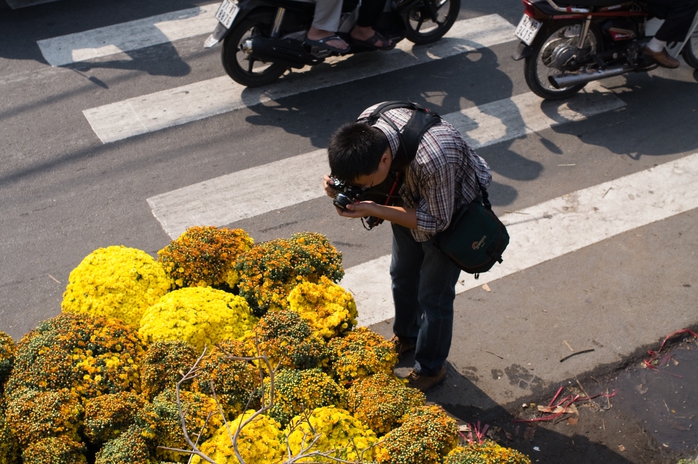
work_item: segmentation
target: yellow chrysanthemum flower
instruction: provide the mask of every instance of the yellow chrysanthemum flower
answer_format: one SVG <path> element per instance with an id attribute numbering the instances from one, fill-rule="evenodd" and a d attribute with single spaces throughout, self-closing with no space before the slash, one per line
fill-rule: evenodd
<path id="1" fill-rule="evenodd" d="M 335 462 L 339 459 L 352 462 L 357 461 L 365 462 L 373 460 L 373 448 L 377 440 L 375 433 L 359 420 L 352 416 L 348 411 L 332 406 L 328 406 L 314 409 L 309 415 L 304 414 L 296 416 L 289 424 L 285 431 L 291 455 L 297 458 L 303 450 L 303 456 L 308 456 L 299 459 L 295 462 Z"/>
<path id="2" fill-rule="evenodd" d="M 391 373 L 397 362 L 397 357 L 393 344 L 380 335 L 365 327 L 359 327 L 342 337 L 337 337 L 330 340 L 328 347 L 330 354 L 330 369 L 337 382 L 343 385 L 349 385 L 354 381 L 378 373 Z"/>
<path id="3" fill-rule="evenodd" d="M 99 248 L 90 254 L 70 273 L 69 282 L 63 296 L 62 311 L 68 313 L 82 313 L 119 319 L 128 324 L 137 327 L 144 311 L 171 289 L 172 281 L 166 274 L 161 264 L 143 251 L 122 246 L 111 246 L 106 248 Z"/>
<path id="4" fill-rule="evenodd" d="M 188 229 L 181 235 L 167 246 L 158 252 L 158 257 L 167 272 L 174 280 L 177 287 L 201 286 L 212 286 L 217 287 L 225 284 L 231 288 L 235 286 L 239 277 L 234 268 L 235 261 L 240 254 L 250 249 L 255 241 L 242 229 L 235 229 L 217 228 L 212 226 L 202 227 L 196 226 Z"/>
<path id="5" fill-rule="evenodd" d="M 187 287 L 170 292 L 162 297 L 159 301 L 147 309 L 142 318 L 139 332 L 141 336 L 150 341 L 167 340 L 180 340 L 188 342 L 200 353 L 206 346 L 212 346 L 224 339 L 236 339 L 241 337 L 254 326 L 256 320 L 244 298 L 219 290 L 208 287 Z"/>
<path id="6" fill-rule="evenodd" d="M 530 458 L 518 451 L 513 449 L 500 446 L 496 442 L 489 440 L 485 440 L 481 443 L 471 443 L 459 446 L 450 451 L 444 461 L 444 464 L 488 464 L 492 463 L 503 464 L 531 464 Z"/>
<path id="7" fill-rule="evenodd" d="M 288 295 L 289 309 L 297 313 L 311 325 L 314 333 L 328 339 L 341 335 L 349 331 L 356 325 L 358 314 L 353 296 L 347 291 L 324 276 L 321 276 L 318 283 L 306 282 L 300 283 Z"/>
<path id="8" fill-rule="evenodd" d="M 458 445 L 458 428 L 454 419 L 448 416 L 440 405 L 416 407 L 405 417 L 402 425 L 388 433 L 377 446 L 375 453 L 377 463 L 426 464 L 441 464 L 445 455 Z"/>
<path id="9" fill-rule="evenodd" d="M 289 239 L 278 239 L 258 244 L 239 256 L 235 265 L 235 269 L 239 278 L 238 287 L 241 296 L 245 297 L 257 316 L 262 316 L 269 310 L 285 309 L 288 305 L 287 298 L 289 294 L 300 282 L 318 282 L 322 275 L 337 283 L 345 274 L 341 266 L 342 255 L 330 243 L 326 237 L 316 233 L 305 232 L 296 234 Z"/>
<path id="10" fill-rule="evenodd" d="M 242 458 L 245 463 L 264 463 L 273 464 L 282 462 L 285 455 L 286 447 L 284 443 L 284 437 L 278 422 L 265 415 L 258 415 L 241 428 L 237 441 L 238 449 Z M 233 421 L 221 427 L 214 433 L 213 437 L 202 444 L 200 450 L 218 464 L 240 464 L 235 454 L 231 438 L 242 425 L 255 414 L 253 410 L 249 410 Z M 194 456 L 191 464 L 201 464 L 205 462 L 198 456 Z"/>

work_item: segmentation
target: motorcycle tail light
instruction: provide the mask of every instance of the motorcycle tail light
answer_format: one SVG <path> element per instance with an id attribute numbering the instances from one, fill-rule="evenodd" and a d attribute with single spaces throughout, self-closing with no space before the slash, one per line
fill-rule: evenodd
<path id="1" fill-rule="evenodd" d="M 524 14 L 534 19 L 538 20 L 542 20 L 550 18 L 550 15 L 543 12 L 539 9 L 535 7 L 532 0 L 522 0 L 524 8 Z"/>
<path id="2" fill-rule="evenodd" d="M 527 0 L 523 0 L 524 9 L 524 13 L 530 17 L 534 17 L 536 13 L 534 8 L 531 2 Z"/>

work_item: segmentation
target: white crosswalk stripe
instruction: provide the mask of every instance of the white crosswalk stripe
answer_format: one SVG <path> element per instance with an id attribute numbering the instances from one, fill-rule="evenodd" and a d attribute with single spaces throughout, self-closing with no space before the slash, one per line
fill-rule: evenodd
<path id="1" fill-rule="evenodd" d="M 326 154 L 323 149 L 265 165 L 229 174 L 149 198 L 148 202 L 154 215 L 160 222 L 168 235 L 175 239 L 190 226 L 203 224 L 221 226 L 319 197 L 325 195 L 318 182 L 309 184 L 308 179 L 321 179 L 327 170 Z M 540 98 L 528 93 L 442 116 L 457 128 L 474 149 L 514 138 L 561 124 L 585 119 L 594 115 L 620 108 L 626 105 L 611 92 L 598 85 L 590 85 L 585 92 L 575 99 L 573 107 L 566 103 L 552 103 L 541 106 Z M 268 192 L 264 195 L 258 195 L 260 191 Z"/>
<path id="2" fill-rule="evenodd" d="M 656 167 L 568 194 L 500 218 L 507 227 L 511 239 L 502 264 L 498 264 L 475 280 L 472 275 L 462 273 L 456 291 L 460 293 L 507 276 L 639 227 L 698 208 L 698 153 Z M 367 326 L 392 318 L 393 310 L 389 273 L 390 255 L 348 269 L 340 284 L 354 294 L 359 312 L 359 324 Z"/>
<path id="3" fill-rule="evenodd" d="M 96 29 L 38 41 L 39 48 L 47 62 L 53 66 L 60 66 L 152 46 L 212 32 L 217 22 L 214 17 L 218 3 L 192 8 Z"/>
<path id="4" fill-rule="evenodd" d="M 503 262 L 477 280 L 464 273 L 457 287 L 458 294 L 636 228 L 698 208 L 698 153 L 644 171 L 578 191 L 502 217 L 510 232 L 511 241 Z M 497 14 L 457 22 L 445 38 L 430 46 L 414 47 L 404 40 L 393 52 L 334 59 L 329 69 L 300 70 L 301 75 L 261 89 L 245 89 L 225 76 L 85 110 L 84 115 L 101 141 L 107 143 L 195 121 L 260 103 L 413 66 L 513 40 L 513 26 Z M 174 238 L 193 225 L 224 226 L 324 196 L 319 180 L 327 170 L 325 150 L 317 150 L 269 164 L 229 174 L 146 199 L 153 214 L 168 235 Z M 458 128 L 473 147 L 480 148 L 583 119 L 626 106 L 621 99 L 598 84 L 591 84 L 571 103 L 544 102 L 529 92 L 443 116 Z M 123 24 L 41 41 L 39 45 L 47 61 L 54 66 L 98 58 L 210 32 L 216 24 L 213 16 L 217 3 Z M 348 269 L 341 284 L 355 295 L 362 325 L 370 325 L 392 318 L 392 301 L 388 271 L 391 256 L 385 255 Z"/>
<path id="5" fill-rule="evenodd" d="M 334 66 L 321 69 L 304 68 L 299 79 L 290 79 L 260 88 L 248 88 L 234 82 L 227 76 L 216 78 L 85 110 L 84 114 L 95 133 L 104 144 L 233 111 L 244 107 L 327 87 L 341 84 L 449 57 L 513 40 L 514 27 L 498 15 L 489 15 L 471 19 L 458 21 L 442 40 L 427 46 L 413 46 L 409 41 L 401 41 L 394 50 L 378 54 L 379 62 L 373 57 L 357 55 L 349 58 L 335 58 L 326 61 Z"/>

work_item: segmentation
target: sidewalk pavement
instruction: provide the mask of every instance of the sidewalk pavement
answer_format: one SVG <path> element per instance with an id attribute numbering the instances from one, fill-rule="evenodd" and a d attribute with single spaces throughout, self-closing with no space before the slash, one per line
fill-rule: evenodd
<path id="1" fill-rule="evenodd" d="M 505 410 L 512 412 L 524 402 L 536 399 L 547 404 L 559 387 L 589 375 L 598 375 L 622 368 L 629 362 L 640 362 L 649 349 L 657 349 L 666 336 L 680 329 L 698 326 L 698 274 L 695 255 L 698 250 L 698 211 L 692 211 L 636 229 L 463 293 L 456 298 L 454 331 L 446 382 L 428 392 L 427 400 L 461 409 L 475 408 L 485 413 Z M 370 326 L 388 339 L 392 335 L 391 320 Z M 398 373 L 411 367 L 407 358 Z"/>

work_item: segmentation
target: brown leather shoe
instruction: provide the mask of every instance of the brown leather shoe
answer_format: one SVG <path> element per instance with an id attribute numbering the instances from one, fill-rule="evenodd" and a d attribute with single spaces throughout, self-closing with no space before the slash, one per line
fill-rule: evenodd
<path id="1" fill-rule="evenodd" d="M 680 62 L 676 59 L 668 55 L 666 48 L 659 52 L 655 52 L 650 49 L 645 45 L 642 50 L 643 54 L 651 58 L 661 66 L 666 68 L 670 68 L 672 69 L 680 67 Z"/>
<path id="2" fill-rule="evenodd" d="M 416 345 L 415 343 L 406 340 L 402 340 L 395 334 L 389 341 L 389 342 L 393 343 L 396 352 L 399 359 L 405 354 L 415 349 Z"/>
<path id="3" fill-rule="evenodd" d="M 418 374 L 414 370 L 410 371 L 406 378 L 408 381 L 408 386 L 419 389 L 420 391 L 425 392 L 431 388 L 441 383 L 445 380 L 447 372 L 445 366 L 443 366 L 435 376 L 426 376 Z"/>

